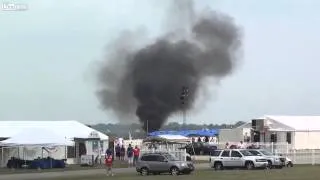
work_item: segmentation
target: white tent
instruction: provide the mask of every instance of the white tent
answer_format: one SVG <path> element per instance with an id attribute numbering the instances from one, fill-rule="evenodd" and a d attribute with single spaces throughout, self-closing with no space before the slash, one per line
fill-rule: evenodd
<path id="1" fill-rule="evenodd" d="M 108 141 L 108 136 L 104 134 L 77 121 L 0 121 L 0 137 L 3 138 L 7 138 L 12 137 L 16 134 L 23 131 L 24 129 L 32 127 L 34 128 L 38 128 L 49 129 L 57 134 L 60 134 L 67 137 L 67 139 L 73 140 L 75 138 L 88 138 L 89 134 L 95 131 L 99 134 L 98 135 L 102 141 Z"/>
<path id="2" fill-rule="evenodd" d="M 166 135 L 161 135 L 146 137 L 148 138 L 144 139 L 144 142 L 148 143 L 149 142 L 156 142 L 154 141 L 165 143 L 165 144 L 168 143 L 174 143 L 178 144 L 183 143 L 189 143 L 191 142 L 189 138 L 181 135 L 177 135 L 165 134 Z"/>
<path id="3" fill-rule="evenodd" d="M 180 135 L 172 135 L 169 134 L 165 135 L 158 135 L 158 137 L 165 139 L 171 141 L 169 140 L 178 141 L 189 141 L 191 140 L 187 137 Z"/>
<path id="4" fill-rule="evenodd" d="M 31 128 L 26 128 L 20 132 L 14 135 L 8 139 L 0 142 L 1 145 L 6 146 L 72 146 L 74 143 L 61 135 L 55 133 L 49 129 L 45 128 L 35 128 L 29 127 Z"/>

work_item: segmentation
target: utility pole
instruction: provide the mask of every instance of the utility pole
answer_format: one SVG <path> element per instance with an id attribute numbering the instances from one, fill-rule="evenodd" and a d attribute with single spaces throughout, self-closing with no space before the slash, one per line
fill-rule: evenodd
<path id="1" fill-rule="evenodd" d="M 186 123 L 186 104 L 188 99 L 189 93 L 189 88 L 185 86 L 183 86 L 181 92 L 180 98 L 182 107 L 183 119 L 183 127 L 185 127 Z"/>
<path id="2" fill-rule="evenodd" d="M 146 131 L 147 134 L 147 138 L 149 134 L 149 120 L 146 121 L 146 125 L 147 133 Z"/>

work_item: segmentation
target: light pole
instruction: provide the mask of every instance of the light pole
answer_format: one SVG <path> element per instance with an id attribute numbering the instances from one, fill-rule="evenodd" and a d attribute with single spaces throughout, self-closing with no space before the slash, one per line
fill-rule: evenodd
<path id="1" fill-rule="evenodd" d="M 149 135 L 149 122 L 150 121 L 146 120 L 146 126 L 147 134 L 147 138 Z"/>
<path id="2" fill-rule="evenodd" d="M 183 126 L 187 125 L 186 124 L 186 104 L 188 99 L 187 99 L 189 95 L 189 88 L 185 86 L 182 86 L 180 97 L 182 107 L 183 117 Z"/>

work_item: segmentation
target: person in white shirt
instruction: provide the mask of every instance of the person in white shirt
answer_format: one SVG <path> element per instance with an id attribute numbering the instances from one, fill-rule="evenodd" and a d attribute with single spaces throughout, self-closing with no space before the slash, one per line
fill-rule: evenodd
<path id="1" fill-rule="evenodd" d="M 238 143 L 238 148 L 241 149 L 245 149 L 245 144 L 244 146 L 243 141 L 240 141 L 239 145 Z"/>
<path id="2" fill-rule="evenodd" d="M 225 149 L 229 149 L 229 144 L 228 141 L 225 145 Z"/>

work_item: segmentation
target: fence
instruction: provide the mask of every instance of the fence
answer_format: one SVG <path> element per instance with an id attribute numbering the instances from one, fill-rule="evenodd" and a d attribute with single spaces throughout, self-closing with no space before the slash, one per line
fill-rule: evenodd
<path id="1" fill-rule="evenodd" d="M 275 154 L 285 156 L 291 159 L 294 164 L 311 164 L 313 165 L 320 164 L 320 149 L 293 149 L 293 146 L 287 143 L 258 143 L 253 145 L 261 149 L 265 149 Z M 219 148 L 224 148 L 225 144 L 220 142 L 217 146 Z M 246 146 L 248 147 L 252 144 L 248 144 Z M 232 143 L 230 144 L 234 144 L 236 143 Z"/>
<path id="2" fill-rule="evenodd" d="M 313 165 L 320 164 L 320 149 L 293 149 L 292 145 L 291 145 L 287 143 L 259 143 L 254 145 L 258 147 L 261 149 L 265 149 L 275 154 L 282 155 L 287 157 L 291 159 L 294 164 L 311 164 Z M 180 146 L 175 145 L 163 146 L 158 146 L 157 149 L 151 149 L 145 146 L 140 145 L 141 149 L 141 154 L 145 153 L 156 152 L 168 152 L 174 155 L 180 160 L 185 160 L 186 156 L 186 149 L 179 149 Z M 218 142 L 220 143 L 210 143 L 211 145 L 216 146 L 220 149 L 224 148 L 226 143 L 222 142 Z M 239 142 L 229 142 L 230 145 L 234 144 L 235 145 L 239 144 L 237 143 Z M 204 156 L 203 160 L 204 159 L 209 159 L 208 156 Z M 247 147 L 251 145 L 251 143 L 245 145 L 247 146 Z M 196 158 L 198 159 L 202 159 L 203 158 Z M 202 156 L 197 156 L 200 157 Z"/>
<path id="3" fill-rule="evenodd" d="M 161 152 L 165 152 L 169 153 L 173 155 L 178 159 L 185 162 L 187 153 L 186 154 L 186 149 L 179 149 L 179 147 L 174 145 L 168 146 L 162 146 L 160 145 L 155 148 L 151 148 L 146 146 L 142 147 L 141 152 L 141 154 L 148 153 Z"/>

